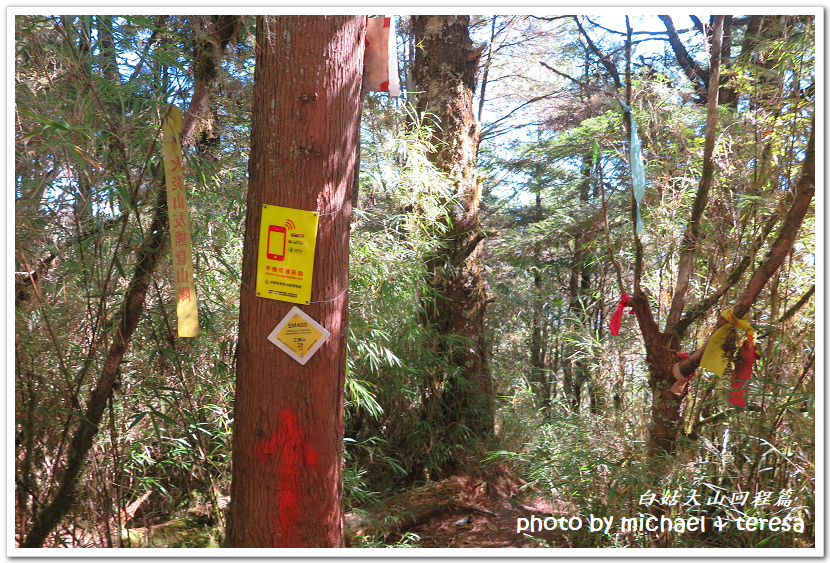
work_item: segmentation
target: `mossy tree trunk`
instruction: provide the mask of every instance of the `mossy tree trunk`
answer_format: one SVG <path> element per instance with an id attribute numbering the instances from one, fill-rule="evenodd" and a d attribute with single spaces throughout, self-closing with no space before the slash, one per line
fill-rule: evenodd
<path id="1" fill-rule="evenodd" d="M 413 69 L 414 82 L 418 91 L 417 111 L 433 113 L 440 127 L 433 132 L 435 149 L 429 156 L 432 162 L 450 178 L 455 201 L 451 206 L 445 239 L 446 245 L 427 259 L 436 298 L 426 306 L 428 320 L 443 337 L 450 366 L 444 377 L 438 408 L 429 411 L 440 413 L 442 430 L 452 449 L 469 442 L 469 434 L 481 438 L 491 434 L 494 424 L 493 387 L 487 361 L 484 333 L 484 319 L 487 295 L 482 273 L 482 254 L 484 235 L 479 214 L 482 193 L 475 169 L 479 127 L 473 116 L 472 101 L 476 83 L 477 55 L 469 35 L 469 16 L 420 16 L 412 16 L 412 28 L 417 46 Z M 459 459 L 449 459 L 444 469 L 452 469 Z"/>

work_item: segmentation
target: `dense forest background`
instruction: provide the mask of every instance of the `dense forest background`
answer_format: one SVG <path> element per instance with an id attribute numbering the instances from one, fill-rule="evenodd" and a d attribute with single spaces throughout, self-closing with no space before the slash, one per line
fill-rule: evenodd
<path id="1" fill-rule="evenodd" d="M 801 519 L 803 531 L 710 529 L 703 533 L 590 533 L 586 528 L 530 541 L 544 547 L 814 547 L 816 475 L 816 224 L 813 201 L 816 92 L 816 21 L 813 15 L 657 16 L 487 16 L 452 19 L 468 36 L 443 47 L 463 50 L 473 99 L 474 197 L 460 190 L 439 156 L 452 142 L 445 118 L 417 92 L 435 92 L 439 66 L 416 65 L 418 39 L 432 23 L 426 17 L 396 17 L 402 95 L 365 92 L 351 227 L 344 486 L 347 527 L 389 509 L 388 499 L 462 476 L 475 476 L 517 505 L 541 498 L 562 515 L 689 517 Z M 216 547 L 223 542 L 230 488 L 234 386 L 254 64 L 255 19 L 241 16 L 16 16 L 15 20 L 14 531 L 18 546 L 60 501 L 68 511 L 46 535 L 45 547 Z M 169 235 L 161 218 L 161 120 L 170 102 L 192 112 L 183 136 L 201 336 L 177 338 L 170 253 L 157 237 Z M 742 327 L 727 337 L 723 375 L 697 366 L 710 334 L 726 322 L 720 312 L 732 307 L 752 325 L 758 360 L 748 360 Z M 380 524 L 351 538 L 352 546 L 420 545 L 419 534 Z M 448 330 L 446 317 L 481 317 L 481 335 Z M 732 379 L 752 365 L 743 407 L 733 402 Z M 69 493 L 62 486 L 69 471 L 82 472 L 81 486 Z M 112 396 L 95 396 L 103 378 L 111 378 Z M 100 421 L 84 420 L 97 398 L 101 404 Z M 143 291 L 143 309 L 131 317 L 132 297 Z M 608 325 L 628 305 L 617 336 Z M 86 452 L 76 428 L 92 427 Z M 636 195 L 640 154 L 644 192 Z M 475 214 L 473 226 L 461 233 L 457 227 Z"/>

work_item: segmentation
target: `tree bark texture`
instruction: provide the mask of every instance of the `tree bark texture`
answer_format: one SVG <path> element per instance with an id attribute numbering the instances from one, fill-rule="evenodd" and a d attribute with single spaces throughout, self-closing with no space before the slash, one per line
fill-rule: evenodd
<path id="1" fill-rule="evenodd" d="M 484 317 L 487 298 L 482 272 L 482 253 L 484 236 L 479 215 L 481 188 L 475 172 L 476 150 L 480 129 L 473 116 L 472 105 L 478 60 L 469 35 L 469 16 L 420 16 L 412 16 L 412 27 L 417 47 L 413 68 L 414 81 L 418 90 L 417 110 L 435 115 L 441 128 L 433 132 L 436 149 L 430 156 L 431 161 L 451 178 L 456 199 L 451 208 L 446 248 L 439 249 L 428 261 L 432 284 L 439 297 L 427 306 L 429 319 L 441 334 L 462 337 L 466 343 L 454 346 L 449 355 L 459 375 L 446 380 L 441 398 L 446 425 L 465 425 L 479 437 L 491 433 L 494 423 L 493 387 L 487 361 L 484 334 Z"/>
<path id="2" fill-rule="evenodd" d="M 232 500 L 227 543 L 230 547 L 342 547 L 343 541 L 342 472 L 344 422 L 343 401 L 347 337 L 350 215 L 363 62 L 364 16 L 262 16 L 257 18 L 255 83 L 253 95 L 249 187 L 244 246 L 234 424 Z M 302 366 L 266 338 L 295 304 L 256 296 L 255 290 L 260 221 L 263 204 L 320 212 L 310 304 L 299 307 L 332 334 L 328 341 Z"/>

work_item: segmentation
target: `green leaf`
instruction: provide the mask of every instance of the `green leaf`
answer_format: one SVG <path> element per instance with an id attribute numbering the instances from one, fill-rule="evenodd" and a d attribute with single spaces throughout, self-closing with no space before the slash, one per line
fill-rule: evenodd
<path id="1" fill-rule="evenodd" d="M 154 418 L 157 417 L 164 421 L 173 426 L 178 426 L 179 424 L 177 421 L 169 416 L 154 409 L 151 409 L 150 413 Z"/>
<path id="2" fill-rule="evenodd" d="M 226 267 L 228 271 L 235 280 L 241 276 L 234 267 L 229 264 L 222 258 L 220 254 L 216 254 L 215 257 Z"/>
<path id="3" fill-rule="evenodd" d="M 117 253 L 114 257 L 114 263 L 115 267 L 119 274 L 122 278 L 126 278 L 127 276 L 119 259 Z"/>
<path id="4" fill-rule="evenodd" d="M 135 427 L 145 416 L 148 413 L 144 412 L 140 412 L 135 414 L 132 416 L 133 419 L 127 430 L 128 431 Z"/>
<path id="5" fill-rule="evenodd" d="M 116 191 L 121 199 L 126 209 L 133 208 L 132 199 L 130 191 L 127 187 L 117 183 L 115 186 Z"/>
<path id="6" fill-rule="evenodd" d="M 43 123 L 50 128 L 55 129 L 59 131 L 70 131 L 70 126 L 65 122 L 60 122 L 49 119 L 29 111 L 21 109 L 17 109 L 18 113 L 26 115 Z"/>
<path id="7" fill-rule="evenodd" d="M 592 169 L 596 168 L 598 159 L 599 150 L 599 146 L 597 141 L 595 138 L 593 146 L 592 163 Z"/>

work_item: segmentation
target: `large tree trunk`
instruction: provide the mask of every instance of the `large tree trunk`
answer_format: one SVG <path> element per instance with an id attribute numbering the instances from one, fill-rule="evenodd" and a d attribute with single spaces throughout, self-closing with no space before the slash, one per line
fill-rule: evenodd
<path id="1" fill-rule="evenodd" d="M 227 543 L 231 547 L 341 547 L 343 543 L 342 471 L 344 423 L 343 400 L 347 340 L 349 228 L 361 86 L 365 16 L 266 16 L 257 18 L 256 42 L 257 46 L 253 100 L 248 202 L 244 246 L 234 426 L 232 501 Z M 255 289 L 261 212 L 263 204 L 320 212 L 310 304 L 299 307 L 332 334 L 329 340 L 303 366 L 266 339 L 294 304 L 256 296 Z"/>
<path id="2" fill-rule="evenodd" d="M 469 16 L 412 16 L 412 27 L 417 47 L 413 70 L 414 81 L 420 93 L 417 102 L 417 111 L 434 113 L 441 127 L 433 132 L 436 149 L 430 156 L 431 161 L 450 177 L 457 200 L 451 205 L 446 247 L 439 250 L 428 260 L 432 284 L 438 296 L 427 308 L 428 320 L 443 335 L 462 338 L 448 350 L 453 374 L 445 377 L 440 409 L 451 446 L 461 445 L 462 434 L 451 434 L 453 428 L 468 428 L 479 438 L 492 432 L 494 424 L 493 388 L 487 361 L 484 334 L 484 317 L 487 298 L 482 272 L 483 233 L 479 215 L 481 188 L 475 172 L 476 150 L 480 130 L 471 110 L 478 60 L 469 35 Z"/>

